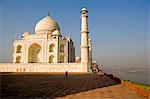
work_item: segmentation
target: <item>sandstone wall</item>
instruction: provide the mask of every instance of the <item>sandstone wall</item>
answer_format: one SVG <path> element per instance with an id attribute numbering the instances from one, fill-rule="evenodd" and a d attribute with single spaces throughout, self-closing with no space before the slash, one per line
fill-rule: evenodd
<path id="1" fill-rule="evenodd" d="M 137 85 L 131 82 L 122 80 L 121 83 L 121 85 L 130 89 L 145 97 L 146 99 L 150 99 L 150 91 L 145 90 L 141 88 Z"/>

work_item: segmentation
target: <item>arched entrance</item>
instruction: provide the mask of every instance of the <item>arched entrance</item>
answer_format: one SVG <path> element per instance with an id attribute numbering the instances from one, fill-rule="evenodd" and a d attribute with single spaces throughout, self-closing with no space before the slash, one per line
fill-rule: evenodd
<path id="1" fill-rule="evenodd" d="M 38 44 L 35 43 L 33 44 L 29 47 L 28 54 L 28 63 L 36 63 L 40 62 L 41 55 L 40 57 L 41 46 Z"/>

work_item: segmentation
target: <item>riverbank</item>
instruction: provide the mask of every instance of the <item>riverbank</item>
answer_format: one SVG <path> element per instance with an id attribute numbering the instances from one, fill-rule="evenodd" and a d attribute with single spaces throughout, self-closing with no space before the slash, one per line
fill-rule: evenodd
<path id="1" fill-rule="evenodd" d="M 119 69 L 114 69 L 112 68 L 106 69 L 107 68 L 103 69 L 104 72 L 108 74 L 112 74 L 117 77 L 124 80 L 128 80 L 142 84 L 146 85 L 150 85 L 150 83 L 149 78 L 150 80 L 149 76 L 150 78 L 149 72 L 150 72 L 149 68 L 142 68 L 144 69 L 140 68 L 141 69 L 135 68 L 131 68 L 125 69 L 127 68 Z"/>

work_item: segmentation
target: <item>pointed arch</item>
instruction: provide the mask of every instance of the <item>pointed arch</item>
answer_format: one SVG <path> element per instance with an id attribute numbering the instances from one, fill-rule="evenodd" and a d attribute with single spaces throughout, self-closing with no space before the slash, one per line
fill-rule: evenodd
<path id="1" fill-rule="evenodd" d="M 63 52 L 64 54 L 64 45 L 62 43 L 60 46 L 60 52 Z"/>
<path id="2" fill-rule="evenodd" d="M 33 44 L 29 47 L 28 54 L 28 62 L 31 63 L 36 63 L 40 62 L 40 59 L 41 55 L 40 57 L 41 46 L 39 44 L 35 43 Z"/>
<path id="3" fill-rule="evenodd" d="M 52 55 L 50 56 L 49 57 L 49 63 L 53 63 L 53 60 L 54 56 Z"/>
<path id="4" fill-rule="evenodd" d="M 20 63 L 21 57 L 19 56 L 16 57 L 16 62 L 14 63 Z"/>
<path id="5" fill-rule="evenodd" d="M 60 63 L 64 63 L 64 56 L 62 56 L 64 55 L 60 56 Z"/>
<path id="6" fill-rule="evenodd" d="M 16 53 L 21 53 L 22 46 L 20 45 L 18 45 L 16 51 Z"/>
<path id="7" fill-rule="evenodd" d="M 50 45 L 49 46 L 49 52 L 54 52 L 54 48 L 55 46 L 56 45 L 52 44 Z"/>

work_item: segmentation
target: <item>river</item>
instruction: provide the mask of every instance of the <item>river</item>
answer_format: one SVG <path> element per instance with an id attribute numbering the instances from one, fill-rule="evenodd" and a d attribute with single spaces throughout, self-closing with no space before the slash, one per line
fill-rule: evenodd
<path id="1" fill-rule="evenodd" d="M 105 73 L 112 74 L 117 77 L 124 80 L 129 80 L 139 83 L 143 84 L 150 85 L 150 73 L 149 69 L 103 69 L 103 70 Z"/>

